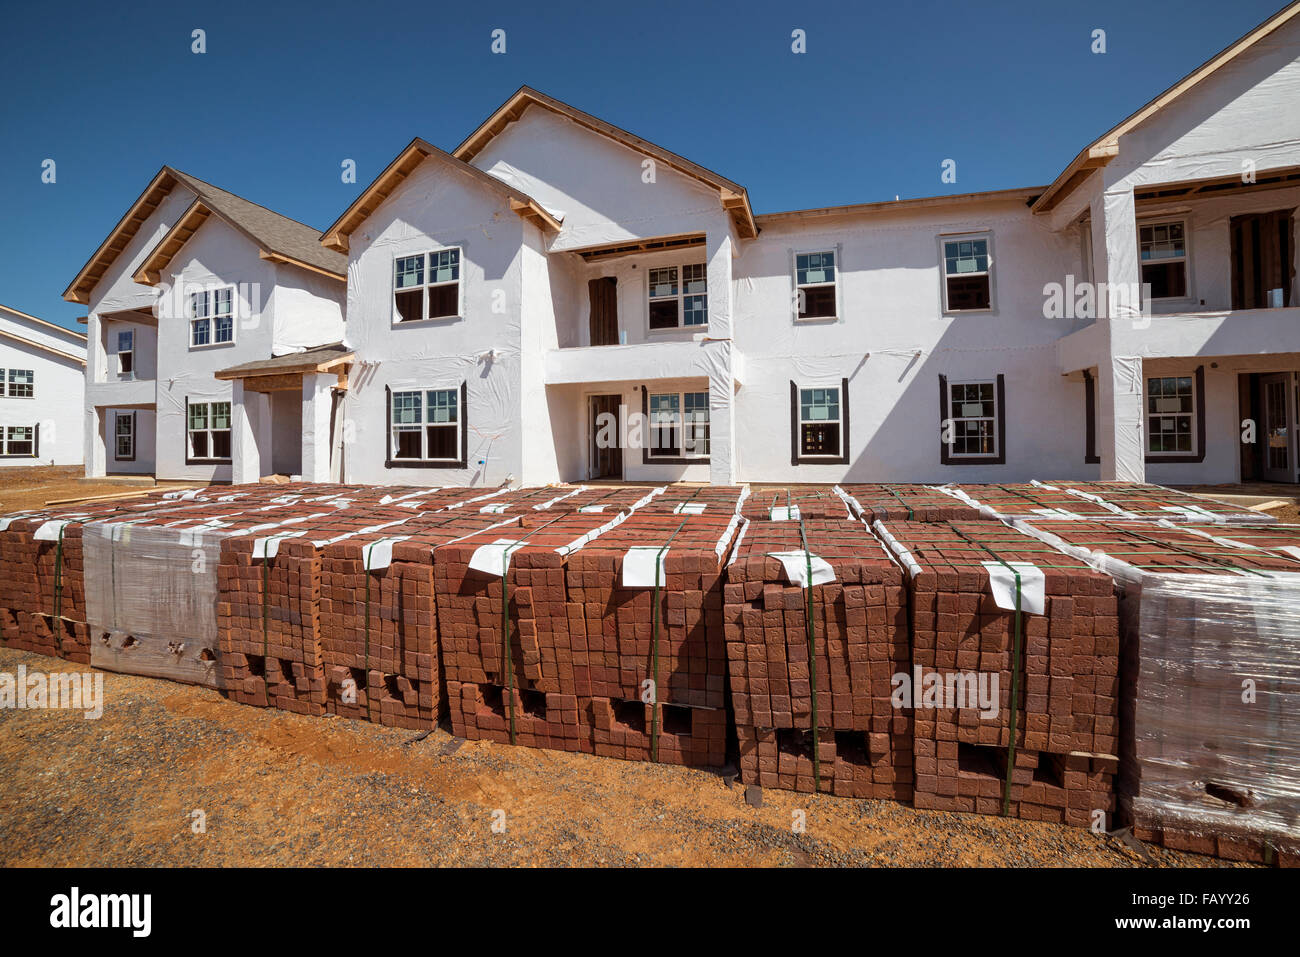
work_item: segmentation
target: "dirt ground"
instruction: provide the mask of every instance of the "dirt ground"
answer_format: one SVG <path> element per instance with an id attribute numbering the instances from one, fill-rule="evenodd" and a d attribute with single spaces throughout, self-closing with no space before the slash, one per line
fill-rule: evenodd
<path id="1" fill-rule="evenodd" d="M 1117 838 L 1057 825 L 917 810 L 892 802 L 762 791 L 762 807 L 748 806 L 742 786 L 712 772 L 475 742 L 460 743 L 443 728 L 418 741 L 416 733 L 337 718 L 311 718 L 235 704 L 212 690 L 104 672 L 104 716 L 90 720 L 73 711 L 0 710 L 0 866 L 443 865 L 610 866 L 1147 866 L 1142 858 Z M 0 647 L 0 671 L 72 672 L 79 665 Z M 1218 866 L 1214 859 L 1148 847 L 1154 866 Z M 796 810 L 807 813 L 804 834 L 792 828 Z M 493 832 L 494 813 L 505 831 Z"/>
<path id="2" fill-rule="evenodd" d="M 90 480 L 85 479 L 83 466 L 0 467 L 0 514 L 40 508 L 52 500 L 116 494 L 129 495 L 155 487 L 152 477 L 119 477 Z M 157 484 L 166 487 L 182 487 L 201 483 L 162 482 Z"/>

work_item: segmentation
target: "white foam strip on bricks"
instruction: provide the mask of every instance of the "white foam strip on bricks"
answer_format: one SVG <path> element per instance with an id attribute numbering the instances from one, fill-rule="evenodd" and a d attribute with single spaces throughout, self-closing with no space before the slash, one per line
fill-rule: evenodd
<path id="1" fill-rule="evenodd" d="M 384 505 L 393 504 L 420 497 L 442 490 L 445 486 L 434 486 L 428 488 L 422 489 L 399 496 L 386 495 L 380 499 L 379 504 Z"/>
<path id="2" fill-rule="evenodd" d="M 278 545 L 283 539 L 301 537 L 305 532 L 301 531 L 283 532 L 257 539 L 253 542 L 252 558 L 255 560 L 260 559 L 264 560 L 275 557 L 278 553 Z"/>
<path id="3" fill-rule="evenodd" d="M 607 506 L 603 504 L 597 504 L 580 507 L 578 510 L 579 513 L 592 514 L 602 513 Z"/>
<path id="4" fill-rule="evenodd" d="M 386 569 L 392 564 L 393 544 L 408 540 L 410 536 L 396 536 L 379 540 L 363 547 L 363 566 L 366 571 L 372 571 Z"/>
<path id="5" fill-rule="evenodd" d="M 413 515 L 403 518 L 360 529 L 324 540 L 313 540 L 312 544 L 318 548 L 327 546 L 361 534 L 370 534 L 383 531 L 406 523 L 417 517 Z"/>
<path id="6" fill-rule="evenodd" d="M 908 571 L 912 578 L 916 578 L 922 570 L 909 550 L 900 543 L 896 539 L 879 520 L 875 520 L 870 527 L 889 548 L 898 560 Z"/>
<path id="7" fill-rule="evenodd" d="M 826 584 L 836 580 L 835 572 L 831 565 L 820 557 L 801 551 L 773 552 L 766 553 L 771 557 L 776 558 L 782 565 L 789 580 L 800 587 L 807 587 L 809 566 L 811 565 L 812 585 Z"/>
<path id="8" fill-rule="evenodd" d="M 801 517 L 798 506 L 774 506 L 770 508 L 769 517 L 770 521 L 799 521 Z"/>
<path id="9" fill-rule="evenodd" d="M 1030 510 L 1035 514 L 1047 518 L 1060 520 L 1081 521 L 1086 520 L 1085 516 L 1064 509 L 1051 507 L 1037 507 Z"/>
<path id="10" fill-rule="evenodd" d="M 936 490 L 966 504 L 975 509 L 982 515 L 995 520 L 1003 520 L 1004 516 L 992 507 L 978 502 L 963 490 L 949 485 L 936 486 Z"/>
<path id="11" fill-rule="evenodd" d="M 532 506 L 534 510 L 547 510 L 553 507 L 557 503 L 585 491 L 587 487 L 581 485 L 566 493 L 557 496 L 537 505 Z"/>
<path id="12" fill-rule="evenodd" d="M 510 555 L 524 545 L 524 541 L 512 539 L 499 539 L 494 542 L 478 547 L 469 561 L 469 568 L 487 574 L 502 577 L 509 566 Z"/>
<path id="13" fill-rule="evenodd" d="M 1066 488 L 1065 491 L 1069 494 L 1079 497 L 1099 505 L 1119 515 L 1127 517 L 1137 517 L 1117 506 L 1096 494 L 1073 488 Z"/>
<path id="14" fill-rule="evenodd" d="M 36 530 L 33 536 L 33 540 L 44 541 L 58 541 L 61 531 L 69 525 L 75 523 L 70 519 L 65 520 L 51 520 L 44 523 Z"/>
<path id="15" fill-rule="evenodd" d="M 1199 520 L 1215 524 L 1226 524 L 1227 519 L 1223 516 L 1200 507 L 1192 505 L 1171 506 L 1167 505 L 1161 507 L 1163 511 L 1184 515 L 1187 519 L 1195 521 Z"/>
<path id="16" fill-rule="evenodd" d="M 463 501 L 454 503 L 434 511 L 449 511 L 461 508 L 468 505 L 480 502 L 497 497 L 514 490 L 504 487 L 483 495 L 472 497 Z M 408 504 L 404 503 L 400 503 L 401 507 L 414 507 L 415 503 Z"/>
<path id="17" fill-rule="evenodd" d="M 1007 562 L 987 561 L 981 563 L 989 576 L 992 594 L 999 608 L 1012 611 L 1016 610 L 1016 574 L 1019 573 L 1020 585 L 1020 598 L 1019 609 L 1026 613 L 1040 615 L 1045 614 L 1045 573 L 1039 568 L 1030 562 Z"/>
<path id="18" fill-rule="evenodd" d="M 662 585 L 666 582 L 664 566 L 669 549 L 663 546 L 634 546 L 625 553 L 622 569 L 622 587 L 629 588 L 652 587 L 657 584 Z"/>
<path id="19" fill-rule="evenodd" d="M 704 513 L 707 503 L 701 502 L 692 502 L 688 501 L 679 503 L 673 510 L 675 514 L 699 515 Z"/>
<path id="20" fill-rule="evenodd" d="M 733 513 L 732 517 L 719 540 L 715 545 L 715 553 L 720 560 L 725 553 L 726 548 L 732 534 L 739 523 L 743 520 L 739 512 Z"/>
<path id="21" fill-rule="evenodd" d="M 480 513 L 489 514 L 503 514 L 508 506 L 507 504 L 490 504 L 479 507 Z"/>
<path id="22" fill-rule="evenodd" d="M 565 545 L 554 549 L 558 553 L 566 556 L 580 549 L 594 539 L 625 521 L 630 512 L 619 512 L 615 518 Z"/>
<path id="23" fill-rule="evenodd" d="M 740 530 L 735 542 L 730 556 L 727 562 L 729 568 L 736 560 L 740 552 L 740 547 L 747 532 L 751 522 L 737 514 L 736 518 L 740 518 Z"/>
<path id="24" fill-rule="evenodd" d="M 861 518 L 864 510 L 855 497 L 848 495 L 840 486 L 836 485 L 831 489 L 844 503 L 850 514 L 850 517 L 857 518 Z"/>

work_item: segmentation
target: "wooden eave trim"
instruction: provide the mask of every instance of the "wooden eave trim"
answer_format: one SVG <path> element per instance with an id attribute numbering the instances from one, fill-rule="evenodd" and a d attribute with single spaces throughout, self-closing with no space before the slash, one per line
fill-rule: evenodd
<path id="1" fill-rule="evenodd" d="M 169 167 L 163 166 L 82 268 L 64 292 L 62 298 L 67 301 L 88 305 L 90 293 L 138 231 L 141 224 L 148 219 L 174 187 L 178 181 Z"/>
<path id="2" fill-rule="evenodd" d="M 222 370 L 213 373 L 215 379 L 226 381 L 244 379 L 271 378 L 279 376 L 312 374 L 329 372 L 350 364 L 355 358 L 354 353 L 347 353 L 316 363 L 304 363 L 296 366 L 280 367 L 273 370 L 250 370 L 246 371 Z"/>
<path id="3" fill-rule="evenodd" d="M 274 263 L 292 265 L 315 273 L 340 282 L 346 282 L 346 274 L 334 272 L 324 268 L 307 263 L 285 254 L 259 248 L 259 258 Z"/>
<path id="4" fill-rule="evenodd" d="M 147 285 L 157 285 L 160 281 L 162 272 L 210 216 L 213 211 L 200 199 L 196 199 L 162 238 L 141 264 L 132 277 L 133 281 Z"/>

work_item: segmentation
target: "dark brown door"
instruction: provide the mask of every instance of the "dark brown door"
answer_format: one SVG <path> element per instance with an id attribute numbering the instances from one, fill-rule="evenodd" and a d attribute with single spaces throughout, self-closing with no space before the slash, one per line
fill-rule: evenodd
<path id="1" fill-rule="evenodd" d="M 1262 478 L 1267 481 L 1293 482 L 1295 477 L 1292 459 L 1293 441 L 1292 417 L 1289 406 L 1291 373 L 1264 375 L 1260 380 L 1263 403 L 1263 457 Z"/>
<path id="2" fill-rule="evenodd" d="M 612 276 L 589 280 L 590 306 L 590 341 L 593 346 L 618 344 L 617 291 L 617 280 Z"/>
<path id="3" fill-rule="evenodd" d="M 622 479 L 622 464 L 620 408 L 622 399 L 620 395 L 591 396 L 590 404 L 591 410 L 591 462 L 590 479 Z"/>
<path id="4" fill-rule="evenodd" d="M 1290 306 L 1292 280 L 1295 274 L 1293 231 L 1293 220 L 1290 211 L 1282 210 L 1267 213 L 1233 216 L 1230 221 L 1232 272 L 1232 309 L 1268 308 L 1275 303 L 1269 298 L 1273 290 L 1281 290 L 1281 306 Z"/>

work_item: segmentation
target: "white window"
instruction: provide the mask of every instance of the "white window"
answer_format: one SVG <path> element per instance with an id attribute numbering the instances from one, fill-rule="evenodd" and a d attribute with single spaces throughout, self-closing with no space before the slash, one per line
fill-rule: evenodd
<path id="1" fill-rule="evenodd" d="M 707 268 L 705 263 L 651 268 L 647 270 L 648 321 L 651 330 L 706 326 L 708 321 Z"/>
<path id="2" fill-rule="evenodd" d="M 35 428 L 30 426 L 10 426 L 0 430 L 0 455 L 7 456 L 35 456 Z"/>
<path id="3" fill-rule="evenodd" d="M 1139 244 L 1142 284 L 1150 284 L 1150 299 L 1173 299 L 1187 297 L 1187 252 L 1184 221 L 1164 222 L 1139 225 Z"/>
<path id="4" fill-rule="evenodd" d="M 191 293 L 190 301 L 191 347 L 198 347 L 232 343 L 234 338 L 233 287 Z"/>
<path id="5" fill-rule="evenodd" d="M 984 457 L 997 455 L 998 429 L 997 387 L 995 381 L 949 382 L 949 404 L 948 443 L 950 457 Z"/>
<path id="6" fill-rule="evenodd" d="M 117 343 L 118 373 L 121 378 L 134 378 L 134 365 L 133 361 L 134 349 L 134 330 L 126 330 L 117 332 Z"/>
<path id="7" fill-rule="evenodd" d="M 455 462 L 461 459 L 461 439 L 459 391 L 454 389 L 393 392 L 391 414 L 391 460 L 396 461 L 436 461 Z"/>
<path id="8" fill-rule="evenodd" d="M 231 459 L 231 402 L 221 402 L 188 403 L 188 435 L 190 459 L 203 461 L 222 461 Z"/>
<path id="9" fill-rule="evenodd" d="M 800 388 L 799 393 L 799 426 L 798 445 L 800 458 L 822 457 L 843 457 L 842 430 L 843 423 L 841 393 L 838 387 Z"/>
<path id="10" fill-rule="evenodd" d="M 1153 455 L 1170 454 L 1196 454 L 1194 425 L 1196 396 L 1192 376 L 1187 376 L 1147 378 L 1147 452 Z"/>
<path id="11" fill-rule="evenodd" d="M 8 369 L 8 396 L 18 398 L 34 398 L 34 370 Z"/>
<path id="12" fill-rule="evenodd" d="M 709 410 L 709 392 L 695 392 L 650 394 L 648 398 L 649 424 L 649 438 L 646 448 L 648 458 L 704 458 L 709 455 L 710 435 Z"/>
<path id="13" fill-rule="evenodd" d="M 992 310 L 992 276 L 993 262 L 990 237 L 985 235 L 947 238 L 943 239 L 944 301 L 945 312 Z"/>
<path id="14" fill-rule="evenodd" d="M 114 455 L 117 460 L 127 461 L 135 459 L 135 414 L 131 412 L 116 412 L 114 420 Z"/>
<path id="15" fill-rule="evenodd" d="M 396 258 L 394 272 L 395 308 L 401 322 L 443 318 L 453 318 L 461 315 L 461 286 L 460 282 L 461 250 L 458 246 L 441 250 Z"/>
<path id="16" fill-rule="evenodd" d="M 836 253 L 830 250 L 795 254 L 795 269 L 797 305 L 798 318 L 837 318 L 837 290 Z"/>

